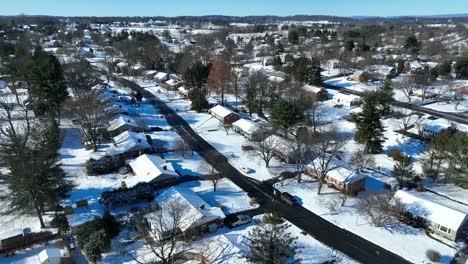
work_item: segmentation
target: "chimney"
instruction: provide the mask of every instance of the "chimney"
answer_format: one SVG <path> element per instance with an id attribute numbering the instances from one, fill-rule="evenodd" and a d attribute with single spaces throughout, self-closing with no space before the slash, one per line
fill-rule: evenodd
<path id="1" fill-rule="evenodd" d="M 137 142 L 138 140 L 138 143 L 141 143 L 141 138 L 138 138 Z"/>
<path id="2" fill-rule="evenodd" d="M 163 170 L 167 170 L 167 165 L 164 165 L 163 168 Z"/>
<path id="3" fill-rule="evenodd" d="M 199 208 L 201 209 L 205 209 L 205 204 L 203 203 L 201 204 L 200 204 Z"/>

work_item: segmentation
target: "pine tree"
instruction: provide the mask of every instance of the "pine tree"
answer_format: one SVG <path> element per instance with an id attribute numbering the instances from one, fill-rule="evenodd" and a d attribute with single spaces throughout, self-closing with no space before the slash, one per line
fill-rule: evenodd
<path id="1" fill-rule="evenodd" d="M 387 115 L 390 114 L 390 107 L 391 105 L 394 101 L 394 94 L 392 86 L 392 82 L 390 78 L 387 78 L 384 83 L 380 88 L 380 95 L 382 96 L 379 96 L 380 100 L 381 110 L 383 115 Z"/>
<path id="2" fill-rule="evenodd" d="M 384 129 L 382 122 L 381 123 L 382 112 L 380 109 L 380 92 L 368 92 L 363 95 L 363 100 L 362 111 L 355 118 L 357 129 L 355 136 L 355 140 L 360 143 L 365 144 L 364 152 L 368 153 L 381 153 L 383 150 L 383 145 L 384 139 L 383 135 Z"/>
<path id="3" fill-rule="evenodd" d="M 307 73 L 307 83 L 311 85 L 316 85 L 320 86 L 322 84 L 321 71 L 320 60 L 317 58 L 313 58 L 311 62 L 311 64 L 308 68 Z"/>
<path id="4" fill-rule="evenodd" d="M 188 96 L 192 103 L 191 109 L 199 111 L 208 107 L 208 102 L 206 98 L 207 91 L 206 90 L 206 85 L 209 73 L 210 65 L 206 66 L 202 62 L 197 62 L 190 65 L 187 69 L 184 75 L 184 83 L 185 87 L 189 90 Z"/>
<path id="5" fill-rule="evenodd" d="M 300 249 L 297 244 L 297 237 L 293 237 L 287 230 L 291 225 L 284 223 L 278 223 L 278 221 L 270 221 L 270 223 L 262 223 L 257 226 L 245 237 L 246 241 L 245 243 L 249 250 L 244 256 L 248 262 L 258 264 L 279 264 L 288 263 L 294 259 L 295 255 L 299 253 Z M 295 259 L 293 263 L 300 263 L 300 259 Z"/>
<path id="6" fill-rule="evenodd" d="M 400 148 L 398 151 L 393 151 L 395 152 L 393 157 L 396 162 L 395 162 L 392 174 L 393 174 L 393 176 L 397 178 L 400 184 L 400 186 L 403 186 L 404 182 L 407 180 L 412 178 L 414 174 L 413 167 L 413 163 L 410 155 L 405 155 Z"/>
<path id="7" fill-rule="evenodd" d="M 403 72 L 405 67 L 405 63 L 404 60 L 399 60 L 397 65 L 397 69 L 396 71 L 398 75 L 402 73 Z"/>
<path id="8" fill-rule="evenodd" d="M 293 102 L 291 102 L 280 99 L 275 104 L 272 110 L 271 116 L 272 120 L 273 127 L 283 130 L 286 137 L 288 132 L 290 128 L 296 125 L 304 120 L 303 110 L 299 108 L 298 105 Z"/>

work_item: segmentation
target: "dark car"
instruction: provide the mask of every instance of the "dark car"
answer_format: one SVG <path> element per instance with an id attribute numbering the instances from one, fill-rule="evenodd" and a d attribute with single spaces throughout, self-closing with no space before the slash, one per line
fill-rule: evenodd
<path id="1" fill-rule="evenodd" d="M 281 199 L 289 205 L 294 206 L 298 205 L 298 203 L 296 199 L 290 194 L 286 192 L 283 192 L 281 195 Z"/>

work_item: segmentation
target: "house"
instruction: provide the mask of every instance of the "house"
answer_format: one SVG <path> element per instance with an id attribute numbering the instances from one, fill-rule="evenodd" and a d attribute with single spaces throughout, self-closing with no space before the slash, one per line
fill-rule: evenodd
<path id="1" fill-rule="evenodd" d="M 411 73 L 417 73 L 423 70 L 424 68 L 422 64 L 417 61 L 413 61 L 409 63 L 409 67 L 407 68 L 409 68 Z"/>
<path id="2" fill-rule="evenodd" d="M 150 152 L 152 148 L 148 141 L 147 136 L 143 133 L 138 133 L 130 131 L 126 131 L 114 137 L 114 143 L 112 147 L 107 150 L 107 154 L 112 156 L 113 155 L 122 155 L 126 157 L 131 157 L 138 156 L 142 154 Z"/>
<path id="3" fill-rule="evenodd" d="M 164 85 L 165 87 L 172 90 L 175 90 L 181 86 L 182 86 L 182 82 L 178 80 L 174 79 L 170 79 L 168 80 L 164 83 Z"/>
<path id="4" fill-rule="evenodd" d="M 335 107 L 341 107 L 350 108 L 358 106 L 361 104 L 361 100 L 359 96 L 348 94 L 338 93 L 334 95 L 332 101 L 332 105 Z"/>
<path id="5" fill-rule="evenodd" d="M 232 124 L 233 128 L 233 130 L 237 132 L 252 141 L 260 141 L 267 137 L 270 133 L 270 131 L 269 130 L 250 120 L 246 119 L 239 119 Z"/>
<path id="6" fill-rule="evenodd" d="M 108 133 L 109 132 L 110 136 L 115 136 L 125 131 L 129 130 L 135 132 L 139 132 L 142 130 L 140 125 L 138 121 L 133 117 L 127 115 L 121 114 L 115 116 L 109 121 L 109 125 L 107 128 Z"/>
<path id="7" fill-rule="evenodd" d="M 130 168 L 131 167 L 133 175 L 135 175 L 142 182 L 153 183 L 172 184 L 176 184 L 176 180 L 179 175 L 174 169 L 171 163 L 168 163 L 158 156 L 145 154 L 140 156 L 133 161 L 129 163 Z"/>
<path id="8" fill-rule="evenodd" d="M 232 110 L 223 106 L 220 105 L 216 105 L 216 106 L 210 109 L 209 112 L 211 115 L 220 121 L 225 125 L 231 125 L 240 118 L 239 115 Z"/>
<path id="9" fill-rule="evenodd" d="M 403 206 L 405 211 L 411 216 L 424 222 L 426 229 L 431 231 L 441 236 L 454 241 L 465 237 L 468 232 L 468 206 L 432 192 L 424 191 L 425 192 L 420 192 L 413 190 L 398 190 L 394 196 Z"/>
<path id="10" fill-rule="evenodd" d="M 126 105 L 121 103 L 115 103 L 105 109 L 105 110 L 108 114 L 112 116 L 113 115 L 123 114 L 128 115 L 135 115 L 135 111 Z"/>
<path id="11" fill-rule="evenodd" d="M 169 81 L 169 74 L 168 74 L 164 72 L 160 72 L 158 73 L 154 76 L 154 80 L 159 83 L 165 83 L 168 79 Z"/>
<path id="12" fill-rule="evenodd" d="M 343 166 L 329 171 L 326 176 L 324 180 L 327 185 L 347 194 L 355 196 L 359 192 L 365 190 L 366 174 L 357 170 Z M 318 177 L 317 176 L 314 165 L 317 167 L 321 166 L 316 158 L 312 163 L 307 166 L 308 173 L 314 177 Z"/>
<path id="13" fill-rule="evenodd" d="M 145 216 L 147 228 L 152 229 L 157 229 L 163 233 L 167 233 L 174 232 L 186 234 L 191 236 L 208 232 L 213 233 L 224 224 L 225 215 L 219 207 L 212 207 L 197 194 L 191 190 L 185 187 L 171 187 L 155 198 L 157 205 L 157 211 L 146 214 Z M 174 210 L 178 217 L 177 224 L 174 220 Z M 170 230 L 171 227 L 179 230 Z M 160 230 L 162 225 L 164 230 Z"/>
<path id="14" fill-rule="evenodd" d="M 294 150 L 292 146 L 294 146 L 294 142 L 288 139 L 282 137 L 278 135 L 273 134 L 263 140 L 267 143 L 265 144 L 271 146 L 274 148 L 274 155 L 283 162 L 287 163 L 288 164 L 292 164 L 296 162 L 296 156 Z"/>
<path id="15" fill-rule="evenodd" d="M 179 95 L 184 97 L 188 97 L 189 93 L 189 91 L 183 86 L 181 86 L 177 88 Z"/>
<path id="16" fill-rule="evenodd" d="M 41 264 L 60 264 L 63 257 L 62 253 L 61 253 L 60 249 L 59 249 L 55 247 L 48 247 L 41 251 L 38 255 L 39 260 Z"/>
<path id="17" fill-rule="evenodd" d="M 315 99 L 319 101 L 324 101 L 328 99 L 328 92 L 324 89 L 321 87 L 314 86 L 310 85 L 306 85 L 302 87 L 302 88 L 307 96 L 310 96 Z"/>
<path id="18" fill-rule="evenodd" d="M 444 119 L 431 116 L 426 116 L 416 122 L 415 126 L 419 135 L 426 138 L 432 138 L 438 135 L 442 131 L 447 129 L 451 129 L 458 130 L 464 132 L 468 132 L 468 125 L 466 125 Z"/>

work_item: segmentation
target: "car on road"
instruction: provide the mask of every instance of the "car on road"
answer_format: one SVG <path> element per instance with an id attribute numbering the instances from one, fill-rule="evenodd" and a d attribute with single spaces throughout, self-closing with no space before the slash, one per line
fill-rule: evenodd
<path id="1" fill-rule="evenodd" d="M 244 166 L 240 168 L 241 170 L 247 174 L 254 172 L 253 171 L 253 170 L 247 167 L 244 167 Z"/>
<path id="2" fill-rule="evenodd" d="M 251 218 L 249 216 L 245 215 L 237 215 L 235 216 L 234 216 L 229 219 L 228 220 L 228 225 L 231 229 L 232 228 L 246 224 L 250 222 L 251 220 Z"/>
<path id="3" fill-rule="evenodd" d="M 281 199 L 288 204 L 292 206 L 294 206 L 298 205 L 298 203 L 296 199 L 290 194 L 286 192 L 283 192 L 281 195 Z"/>
<path id="4" fill-rule="evenodd" d="M 245 144 L 244 143 L 241 147 L 242 150 L 244 151 L 248 151 L 256 149 L 251 145 Z"/>

